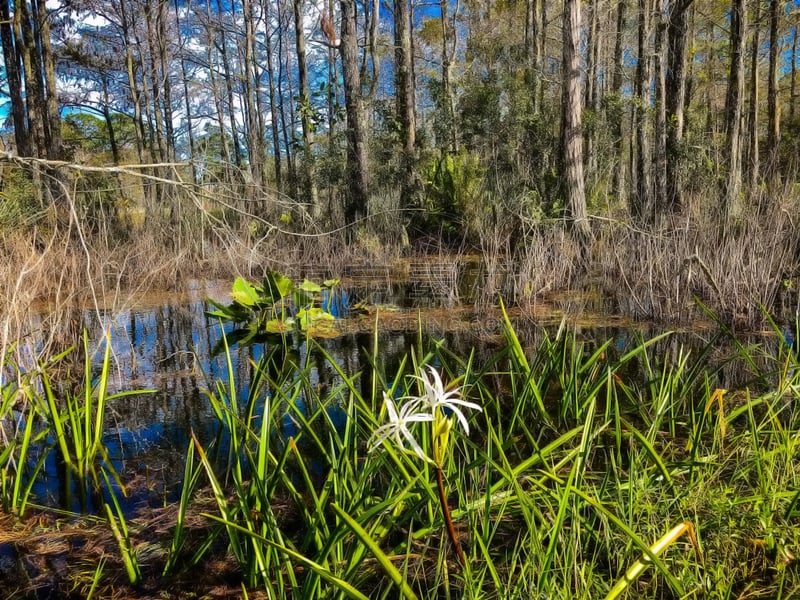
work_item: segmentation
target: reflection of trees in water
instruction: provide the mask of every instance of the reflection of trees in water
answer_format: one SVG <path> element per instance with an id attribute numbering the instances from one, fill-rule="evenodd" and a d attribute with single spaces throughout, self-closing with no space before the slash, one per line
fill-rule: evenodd
<path id="1" fill-rule="evenodd" d="M 149 309 L 129 310 L 112 318 L 113 357 L 112 391 L 151 388 L 156 392 L 117 399 L 108 409 L 106 443 L 120 471 L 155 473 L 168 486 L 181 481 L 185 453 L 193 430 L 204 444 L 217 438 L 219 427 L 204 389 L 229 378 L 225 357 L 212 355 L 223 334 L 218 321 L 205 315 L 206 305 L 196 302 L 181 306 L 162 304 Z M 418 344 L 416 331 L 378 333 L 378 357 L 373 357 L 375 340 L 372 333 L 355 333 L 308 343 L 300 334 L 285 337 L 285 347 L 266 344 L 231 348 L 234 385 L 244 406 L 253 376 L 253 365 L 272 352 L 270 379 L 277 381 L 286 380 L 280 369 L 306 369 L 306 386 L 297 397 L 304 403 L 309 399 L 326 403 L 343 384 L 337 370 L 357 378 L 360 394 L 369 402 L 375 388 L 378 397 L 373 399 L 376 410 L 380 405 L 380 392 L 391 383 L 409 350 Z M 682 377 L 683 397 L 701 399 L 707 386 L 731 389 L 776 387 L 781 363 L 774 358 L 786 354 L 785 342 L 773 334 L 739 339 L 739 347 L 728 336 L 700 330 L 672 334 L 649 345 L 644 355 L 630 360 L 617 373 L 626 384 L 640 390 L 645 403 L 648 382 L 675 365 L 688 353 L 687 368 Z M 568 327 L 561 342 L 587 357 L 609 340 L 605 360 L 609 365 L 660 332 L 622 327 L 574 326 Z M 437 339 L 458 356 L 467 357 L 474 348 L 474 369 L 488 363 L 502 347 L 499 335 L 487 336 L 482 343 L 479 332 L 434 331 L 424 336 L 423 347 Z M 558 329 L 528 320 L 514 324 L 531 357 L 547 335 L 552 342 Z M 49 496 L 67 496 L 69 480 L 56 460 L 50 471 Z M 99 347 L 102 331 L 94 312 L 86 312 L 73 320 L 90 329 L 90 350 Z M 291 418 L 294 410 L 314 411 L 318 406 L 284 407 L 283 430 L 275 432 L 281 439 L 297 434 L 298 419 Z M 341 406 L 331 406 L 328 416 L 333 420 L 346 418 Z M 749 363 L 737 356 L 737 350 L 748 347 Z M 502 389 L 502 376 L 496 379 L 497 390 Z M 270 393 L 267 385 L 261 394 Z"/>

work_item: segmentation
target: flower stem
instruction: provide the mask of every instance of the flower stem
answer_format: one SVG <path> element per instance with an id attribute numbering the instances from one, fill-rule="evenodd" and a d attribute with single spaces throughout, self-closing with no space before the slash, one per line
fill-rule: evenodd
<path id="1" fill-rule="evenodd" d="M 465 558 L 454 527 L 447 499 L 444 483 L 443 469 L 437 466 L 436 469 L 437 482 L 440 501 L 443 513 L 443 516 L 448 535 L 458 557 L 462 567 L 466 566 Z"/>

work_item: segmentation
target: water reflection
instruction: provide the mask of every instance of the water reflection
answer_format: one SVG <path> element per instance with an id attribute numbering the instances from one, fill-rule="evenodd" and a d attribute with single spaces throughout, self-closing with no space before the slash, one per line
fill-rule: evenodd
<path id="1" fill-rule="evenodd" d="M 176 496 L 183 473 L 185 454 L 193 431 L 203 445 L 215 442 L 224 454 L 226 440 L 220 440 L 220 427 L 205 392 L 212 382 L 229 381 L 226 357 L 213 351 L 233 328 L 205 315 L 211 306 L 202 299 L 206 294 L 201 289 L 196 297 L 178 304 L 167 299 L 140 307 L 113 311 L 87 311 L 83 320 L 91 332 L 91 348 L 96 351 L 95 362 L 99 364 L 104 329 L 111 330 L 113 364 L 111 390 L 151 389 L 151 393 L 117 399 L 107 410 L 105 439 L 112 461 L 133 494 L 123 504 L 128 511 L 143 505 L 160 505 Z M 474 349 L 478 366 L 503 347 L 500 313 L 496 310 L 470 308 L 455 304 L 465 293 L 455 287 L 436 291 L 417 282 L 412 272 L 405 287 L 383 281 L 380 285 L 357 288 L 342 287 L 331 300 L 336 315 L 351 317 L 342 326 L 343 336 L 308 344 L 302 335 L 291 334 L 279 349 L 268 343 L 233 348 L 230 354 L 233 383 L 242 404 L 248 397 L 253 368 L 269 352 L 283 352 L 280 362 L 307 370 L 310 384 L 321 389 L 333 389 L 342 383 L 333 364 L 349 375 L 360 373 L 357 383 L 363 396 L 369 399 L 375 375 L 369 355 L 375 342 L 371 329 L 376 318 L 373 313 L 360 318 L 348 312 L 355 302 L 366 298 L 373 304 L 389 304 L 401 309 L 396 312 L 385 311 L 378 340 L 380 355 L 377 366 L 381 374 L 394 376 L 411 347 L 418 343 L 418 330 L 442 340 L 448 348 L 465 357 Z M 736 354 L 736 346 L 712 328 L 697 329 L 666 337 L 650 346 L 651 367 L 676 362 L 686 351 L 698 358 L 706 354 L 717 367 L 710 386 L 732 388 L 755 384 L 774 385 L 780 375 L 769 362 L 785 350 L 787 342 L 779 336 L 756 336 L 749 343 L 757 344 L 765 364 L 763 369 L 728 360 Z M 608 319 L 611 325 L 599 326 L 597 320 L 575 320 L 569 330 L 588 354 L 612 339 L 606 350 L 610 360 L 624 355 L 659 332 Z M 75 510 L 75 492 L 55 452 L 51 452 L 34 492 L 41 501 Z M 549 307 L 539 312 L 515 313 L 518 332 L 527 347 L 534 348 L 543 335 L 554 336 L 564 312 Z M 275 434 L 284 440 L 301 433 L 297 415 L 310 415 L 314 408 L 305 405 L 306 399 L 299 395 L 295 409 L 286 411 Z M 645 366 L 639 358 L 628 363 L 620 376 L 632 382 L 647 376 Z M 422 313 L 402 307 L 420 308 L 425 298 L 438 307 L 442 297 L 453 306 L 444 310 L 437 308 Z M 327 416 L 338 426 L 344 427 L 347 414 L 333 406 Z"/>

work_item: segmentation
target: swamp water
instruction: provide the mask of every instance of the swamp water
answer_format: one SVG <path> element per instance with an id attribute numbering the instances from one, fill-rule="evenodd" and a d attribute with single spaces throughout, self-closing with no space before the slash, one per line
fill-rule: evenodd
<path id="1" fill-rule="evenodd" d="M 281 344 L 259 343 L 232 346 L 229 367 L 221 348 L 224 332 L 231 334 L 234 327 L 206 314 L 214 307 L 206 300 L 228 301 L 228 285 L 196 285 L 185 295 L 143 297 L 136 307 L 87 310 L 82 317 L 88 330 L 95 374 L 99 374 L 105 330 L 110 332 L 112 360 L 108 391 L 151 390 L 146 393 L 116 399 L 107 406 L 103 441 L 109 452 L 108 458 L 128 491 L 127 497 L 117 494 L 123 512 L 132 517 L 178 502 L 188 448 L 194 434 L 204 448 L 218 448 L 224 457 L 229 444 L 206 392 L 220 383 L 228 387 L 230 372 L 240 402 L 247 398 L 254 367 L 266 353 L 275 352 L 286 363 L 303 369 L 321 399 L 329 389 L 341 388 L 340 371 L 349 376 L 360 373 L 356 381 L 364 398 L 373 395 L 373 348 L 378 347 L 379 369 L 390 378 L 402 368 L 410 373 L 408 355 L 436 346 L 464 358 L 474 351 L 474 365 L 483 365 L 505 349 L 502 313 L 496 308 L 477 309 L 455 301 L 469 298 L 468 294 L 417 276 L 400 284 L 380 276 L 339 286 L 331 299 L 338 335 L 308 341 L 301 332 L 286 334 Z M 606 315 L 604 297 L 564 295 L 527 311 L 511 311 L 512 322 L 525 347 L 533 351 L 543 336 L 554 337 L 563 319 L 568 323 L 567 332 L 588 356 L 611 339 L 605 350 L 610 361 L 635 349 L 661 332 Z M 737 355 L 737 345 L 757 344 L 765 357 L 777 356 L 785 342 L 776 335 L 763 335 L 744 341 L 717 335 L 717 328 L 709 324 L 664 337 L 647 347 L 647 355 L 654 364 L 679 362 L 682 356 L 712 354 L 713 378 L 709 387 L 739 387 L 753 383 L 753 365 L 727 358 Z M 50 452 L 32 490 L 35 503 L 76 512 L 98 512 L 98 503 L 81 501 L 65 468 L 57 463 L 56 452 Z M 280 445 L 299 435 L 298 444 L 307 459 L 311 478 L 324 477 L 324 461 L 313 457 L 313 444 L 303 448 L 303 415 L 309 410 L 302 395 L 295 397 L 293 406 L 282 407 L 272 434 Z M 627 363 L 616 374 L 626 381 L 642 380 L 644 370 L 640 358 Z M 347 426 L 347 415 L 340 405 L 332 403 L 324 408 L 327 420 L 340 430 Z M 16 561 L 8 544 L 0 543 L 0 563 Z M 0 564 L 0 580 L 5 568 Z"/>
<path id="2" fill-rule="evenodd" d="M 129 494 L 119 498 L 126 514 L 178 500 L 187 449 L 194 433 L 203 445 L 212 442 L 225 445 L 227 440 L 219 438 L 220 424 L 206 393 L 219 382 L 230 385 L 224 345 L 236 327 L 206 314 L 215 307 L 208 300 L 229 301 L 228 286 L 218 283 L 194 283 L 187 292 L 178 295 L 148 294 L 133 308 L 88 310 L 83 314 L 84 325 L 90 332 L 95 376 L 99 372 L 103 357 L 102 331 L 109 330 L 112 347 L 109 392 L 143 390 L 143 393 L 115 400 L 107 407 L 103 440 Z M 434 342 L 463 357 L 475 351 L 478 364 L 496 354 L 503 347 L 503 314 L 496 308 L 479 309 L 454 302 L 456 298 L 470 297 L 468 286 L 474 284 L 474 274 L 467 272 L 445 286 L 435 266 L 426 265 L 404 283 L 393 283 L 384 273 L 360 269 L 353 284 L 338 287 L 331 299 L 331 312 L 336 318 L 337 335 L 308 342 L 301 331 L 287 334 L 280 349 L 287 364 L 309 371 L 309 381 L 319 389 L 329 389 L 341 382 L 331 358 L 346 375 L 360 374 L 361 393 L 367 398 L 372 384 L 371 348 L 378 342 L 382 372 L 394 375 L 415 348 Z M 620 356 L 662 331 L 606 314 L 608 300 L 594 295 L 565 294 L 532 310 L 514 313 L 517 332 L 531 348 L 542 335 L 554 336 L 563 320 L 587 353 L 610 339 L 609 352 Z M 57 465 L 55 453 L 51 452 L 33 489 L 37 503 L 77 512 L 93 511 L 95 507 L 81 505 L 64 470 Z M 275 351 L 275 343 L 264 342 L 240 346 L 230 343 L 231 368 L 240 403 L 247 398 L 254 367 L 266 352 Z M 649 355 L 677 357 L 681 351 L 704 352 L 713 335 L 710 325 L 676 333 L 652 346 Z M 275 436 L 285 441 L 301 433 L 302 426 L 294 414 L 306 412 L 300 396 L 294 411 L 287 409 Z M 718 385 L 740 385 L 745 374 L 735 363 L 720 371 Z M 344 427 L 347 415 L 335 404 L 326 409 L 332 422 Z M 780 340 L 760 336 L 754 341 L 776 347 Z M 717 349 L 720 357 L 734 350 L 732 346 Z M 638 377 L 635 360 L 630 366 L 629 376 Z"/>

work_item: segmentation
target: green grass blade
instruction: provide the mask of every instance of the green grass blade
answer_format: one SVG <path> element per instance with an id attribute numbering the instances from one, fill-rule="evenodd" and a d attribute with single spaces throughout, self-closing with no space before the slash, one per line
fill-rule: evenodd
<path id="1" fill-rule="evenodd" d="M 336 513 L 347 525 L 364 545 L 367 546 L 386 573 L 399 588 L 402 596 L 410 600 L 416 600 L 416 595 L 408 584 L 403 576 L 393 564 L 389 558 L 379 547 L 364 529 L 349 515 L 340 507 L 335 503 L 331 506 Z"/>

